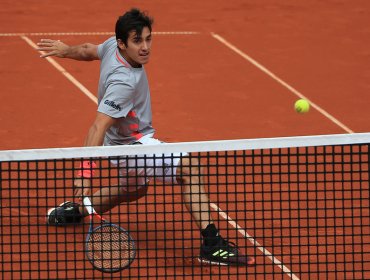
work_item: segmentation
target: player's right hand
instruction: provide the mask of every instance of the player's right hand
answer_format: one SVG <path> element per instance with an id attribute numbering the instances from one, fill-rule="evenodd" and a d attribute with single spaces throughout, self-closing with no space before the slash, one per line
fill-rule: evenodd
<path id="1" fill-rule="evenodd" d="M 66 57 L 69 47 L 69 46 L 59 40 L 46 39 L 41 39 L 37 44 L 38 46 L 37 50 L 43 52 L 40 57 L 43 58 L 50 56 L 54 56 L 62 58 Z"/>
<path id="2" fill-rule="evenodd" d="M 82 201 L 83 197 L 92 195 L 91 194 L 91 180 L 87 178 L 78 178 L 74 180 L 74 186 L 75 187 L 74 194 L 76 198 L 77 196 L 79 200 Z"/>

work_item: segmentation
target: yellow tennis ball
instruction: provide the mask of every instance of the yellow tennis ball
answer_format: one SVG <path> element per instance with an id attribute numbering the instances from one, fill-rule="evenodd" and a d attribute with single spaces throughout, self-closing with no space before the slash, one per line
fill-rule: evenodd
<path id="1" fill-rule="evenodd" d="M 296 112 L 299 113 L 307 113 L 309 111 L 310 107 L 310 105 L 308 101 L 304 99 L 300 99 L 296 101 L 294 107 Z"/>

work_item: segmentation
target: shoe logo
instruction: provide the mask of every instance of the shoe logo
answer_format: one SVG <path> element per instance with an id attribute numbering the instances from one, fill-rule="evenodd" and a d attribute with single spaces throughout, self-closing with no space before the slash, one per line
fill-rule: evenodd
<path id="1" fill-rule="evenodd" d="M 232 253 L 221 249 L 212 254 L 215 257 L 219 256 L 225 259 L 229 257 L 235 256 L 236 255 Z"/>
<path id="2" fill-rule="evenodd" d="M 120 106 L 113 101 L 107 100 L 105 100 L 104 103 L 105 104 L 119 111 L 120 111 L 122 110 Z"/>

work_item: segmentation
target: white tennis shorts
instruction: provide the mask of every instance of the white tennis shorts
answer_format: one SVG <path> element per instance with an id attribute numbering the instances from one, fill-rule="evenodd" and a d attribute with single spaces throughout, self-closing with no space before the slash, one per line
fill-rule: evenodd
<path id="1" fill-rule="evenodd" d="M 172 153 L 174 154 L 147 155 L 145 159 L 143 155 L 139 156 L 132 156 L 124 157 L 117 162 L 117 160 L 111 163 L 119 167 L 119 179 L 120 185 L 124 187 L 127 186 L 127 191 L 134 191 L 137 189 L 147 185 L 149 181 L 154 180 L 167 184 L 177 184 L 176 175 L 177 167 L 179 164 L 181 157 L 187 156 L 187 153 Z M 145 135 L 134 144 L 149 145 L 160 145 L 164 143 L 152 137 L 154 135 Z"/>

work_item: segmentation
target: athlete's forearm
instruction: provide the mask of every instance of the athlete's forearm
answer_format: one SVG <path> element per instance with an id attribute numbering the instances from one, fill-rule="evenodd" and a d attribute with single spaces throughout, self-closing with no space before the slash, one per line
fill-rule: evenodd
<path id="1" fill-rule="evenodd" d="M 70 59 L 86 61 L 97 60 L 99 59 L 98 54 L 98 46 L 90 43 L 86 43 L 79 45 L 74 46 L 70 46 L 60 41 L 61 40 L 42 39 L 38 44 L 38 51 L 42 52 L 41 57 L 44 58 L 49 56 L 53 56 L 63 58 L 70 58 Z"/>
<path id="2" fill-rule="evenodd" d="M 97 46 L 89 43 L 85 43 L 85 44 L 74 46 L 69 46 L 66 51 L 65 53 L 65 57 L 68 58 L 76 60 L 88 61 L 100 59 L 99 58 L 97 54 Z"/>

